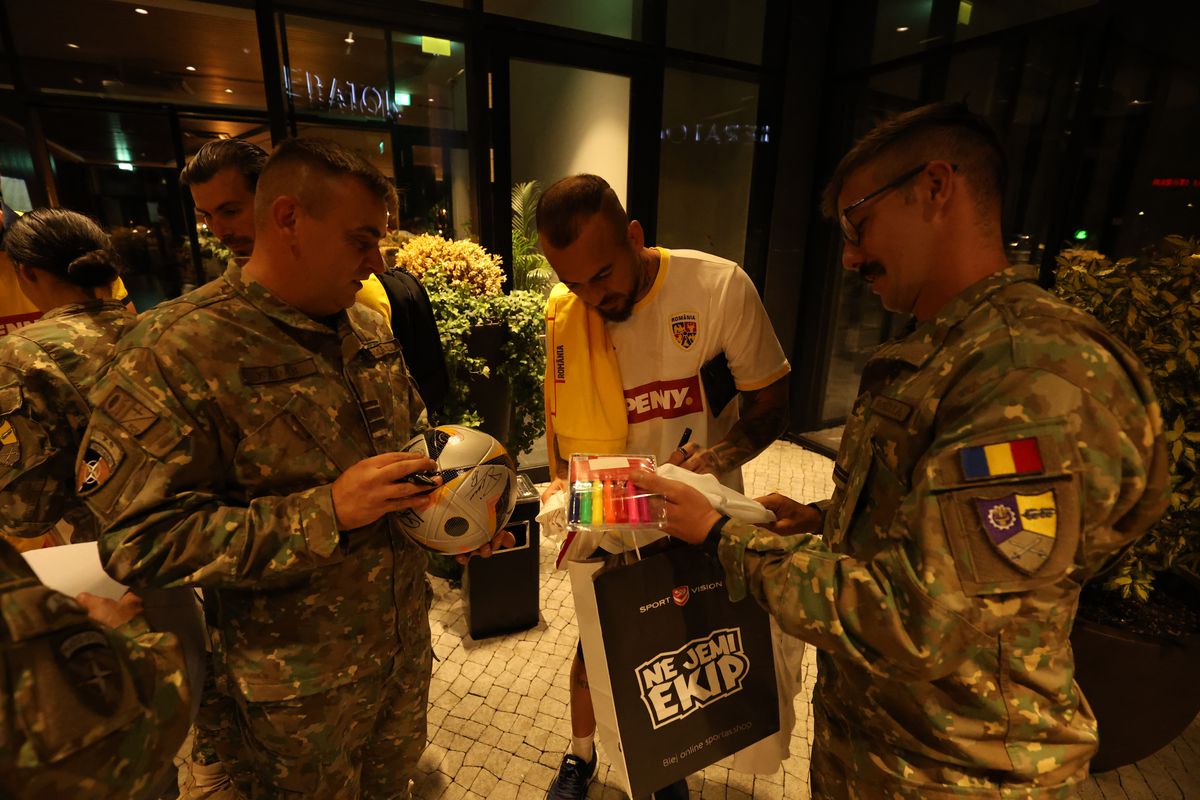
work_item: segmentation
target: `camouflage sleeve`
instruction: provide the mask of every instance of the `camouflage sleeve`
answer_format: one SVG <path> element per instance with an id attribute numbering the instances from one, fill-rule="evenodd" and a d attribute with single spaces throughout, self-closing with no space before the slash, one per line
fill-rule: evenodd
<path id="1" fill-rule="evenodd" d="M 1117 544 L 1104 538 L 1147 484 L 1147 449 L 1133 443 L 1123 430 L 1138 427 L 1135 404 L 1119 417 L 1112 408 L 1054 374 L 1038 370 L 1011 370 L 998 380 L 943 399 L 933 443 L 908 477 L 892 472 L 884 449 L 867 445 L 851 465 L 862 477 L 861 491 L 831 523 L 836 539 L 849 536 L 875 553 L 868 561 L 833 551 L 822 537 L 808 534 L 785 538 L 744 524 L 731 523 L 724 528 L 718 552 L 728 575 L 731 598 L 752 594 L 790 633 L 879 675 L 908 680 L 935 680 L 994 644 L 995 633 L 1012 622 L 1015 607 L 1036 615 L 1061 614 L 1063 576 L 1080 574 L 1078 561 L 1113 552 Z M 1036 468 L 1004 471 L 982 479 L 969 478 L 963 464 L 984 448 L 1024 441 L 1040 455 Z M 871 518 L 871 507 L 892 495 L 900 498 L 890 519 Z"/>
<path id="2" fill-rule="evenodd" d="M 190 688 L 186 678 L 183 655 L 175 635 L 150 632 L 140 619 L 112 630 L 91 622 L 71 600 L 36 584 L 4 595 L 2 613 L 9 638 L 3 660 L 12 689 L 0 709 L 0 730 L 5 734 L 0 745 L 0 795 L 17 798 L 75 797 L 150 800 L 161 792 L 170 775 L 173 757 L 182 745 L 190 725 Z"/>
<path id="3" fill-rule="evenodd" d="M 243 499 L 226 483 L 235 473 L 233 456 L 238 444 L 214 404 L 203 399 L 208 391 L 200 374 L 176 353 L 169 356 L 170 370 L 164 369 L 164 356 L 143 347 L 123 352 L 93 392 L 95 408 L 80 456 L 80 492 L 101 524 L 100 551 L 106 570 L 115 578 L 133 586 L 261 586 L 264 581 L 289 580 L 341 557 L 330 483 L 283 495 Z"/>
<path id="4" fill-rule="evenodd" d="M 9 367 L 0 365 L 0 533 L 10 536 L 35 537 L 44 534 L 63 516 L 64 509 L 75 500 L 72 473 L 74 450 L 69 437 L 55 427 L 61 416 L 55 414 L 53 405 L 46 402 L 39 390 L 47 381 L 24 375 Z"/>

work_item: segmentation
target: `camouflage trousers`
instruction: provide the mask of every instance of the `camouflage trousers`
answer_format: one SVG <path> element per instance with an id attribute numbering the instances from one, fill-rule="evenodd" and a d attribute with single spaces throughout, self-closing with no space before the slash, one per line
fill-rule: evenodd
<path id="1" fill-rule="evenodd" d="M 216 752 L 241 795 L 249 800 L 293 800 L 299 798 L 361 798 L 365 800 L 392 800 L 410 797 L 409 785 L 426 744 L 428 695 L 433 654 L 427 636 L 420 653 L 401 653 L 394 660 L 390 671 L 324 692 L 279 702 L 249 702 L 237 697 L 232 737 L 214 743 Z"/>

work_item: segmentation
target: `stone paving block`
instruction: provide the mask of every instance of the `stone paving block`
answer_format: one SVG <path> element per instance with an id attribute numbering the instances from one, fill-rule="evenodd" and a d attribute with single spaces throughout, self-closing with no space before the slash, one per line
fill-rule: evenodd
<path id="1" fill-rule="evenodd" d="M 519 784 L 505 781 L 499 781 L 489 794 L 489 800 L 520 800 L 519 788 Z"/>
<path id="2" fill-rule="evenodd" d="M 456 778 L 464 762 L 466 752 L 448 751 L 441 761 L 438 770 L 452 779 Z"/>
<path id="3" fill-rule="evenodd" d="M 481 742 L 476 742 L 467 750 L 464 760 L 464 767 L 482 767 L 494 748 Z"/>
<path id="4" fill-rule="evenodd" d="M 486 725 L 476 740 L 493 747 L 497 745 L 501 739 L 502 733 L 499 729 L 491 725 Z"/>

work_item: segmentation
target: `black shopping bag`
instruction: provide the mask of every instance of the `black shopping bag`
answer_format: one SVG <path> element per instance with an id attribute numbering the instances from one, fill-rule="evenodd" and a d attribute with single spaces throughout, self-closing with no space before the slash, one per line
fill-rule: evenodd
<path id="1" fill-rule="evenodd" d="M 570 565 L 580 628 L 602 743 L 626 779 L 631 796 L 642 797 L 779 731 L 779 704 L 768 615 L 751 598 L 734 604 L 729 599 L 720 562 L 696 548 L 680 547 L 625 566 L 602 570 L 596 561 Z"/>

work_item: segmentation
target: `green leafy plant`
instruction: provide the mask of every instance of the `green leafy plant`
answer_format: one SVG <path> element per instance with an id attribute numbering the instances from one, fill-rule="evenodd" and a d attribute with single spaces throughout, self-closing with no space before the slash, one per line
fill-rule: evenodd
<path id="1" fill-rule="evenodd" d="M 536 222 L 536 210 L 542 189 L 537 181 L 515 183 L 511 192 L 512 222 L 513 273 L 514 289 L 545 293 L 557 282 L 557 277 L 545 256 L 540 252 Z"/>
<path id="2" fill-rule="evenodd" d="M 451 241 L 430 234 L 381 243 L 385 248 L 394 248 L 394 266 L 404 269 L 420 279 L 428 292 L 439 329 L 451 382 L 450 392 L 438 422 L 478 426 L 482 421 L 469 381 L 470 377 L 488 378 L 498 371 L 512 389 L 512 422 L 506 447 L 515 455 L 527 451 L 545 431 L 542 390 L 544 355 L 541 337 L 544 331 L 544 298 L 540 292 L 517 290 L 505 295 L 501 290 L 505 278 L 499 258 L 471 240 Z M 468 343 L 473 331 L 496 324 L 505 330 L 501 364 L 491 364 L 469 350 Z"/>
<path id="3" fill-rule="evenodd" d="M 1169 508 L 1159 523 L 1132 547 L 1105 577 L 1104 588 L 1117 591 L 1125 599 L 1149 600 L 1157 576 L 1174 568 L 1196 574 L 1200 562 L 1200 480 L 1197 476 L 1197 450 L 1200 443 L 1200 240 L 1169 236 L 1141 256 L 1114 261 L 1095 251 L 1067 250 L 1058 256 L 1056 292 L 1067 301 L 1090 312 L 1131 348 L 1147 368 L 1161 407 L 1170 457 L 1171 497 Z"/>

